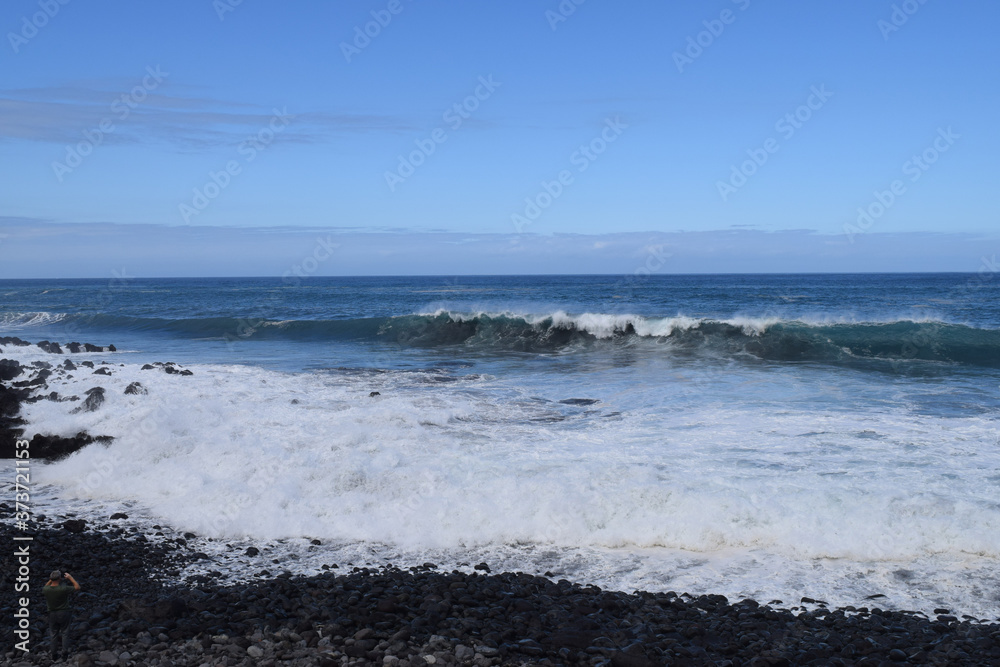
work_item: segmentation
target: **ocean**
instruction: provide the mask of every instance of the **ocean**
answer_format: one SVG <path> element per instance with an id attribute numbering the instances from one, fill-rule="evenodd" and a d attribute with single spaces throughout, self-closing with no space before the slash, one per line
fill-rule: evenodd
<path id="1" fill-rule="evenodd" d="M 97 411 L 73 413 L 75 402 L 40 401 L 22 406 L 29 433 L 109 435 L 112 445 L 93 444 L 64 460 L 32 469 L 40 507 L 100 518 L 121 507 L 143 521 L 214 538 L 213 567 L 240 571 L 248 544 L 287 556 L 282 567 L 313 573 L 322 563 L 411 565 L 429 561 L 460 570 L 485 560 L 493 569 L 543 573 L 613 589 L 714 593 L 796 605 L 804 595 L 830 604 L 928 610 L 940 606 L 979 616 L 1000 615 L 1000 278 L 987 274 L 714 275 L 46 280 L 0 281 L 0 333 L 37 341 L 114 344 L 118 351 L 67 355 L 74 360 L 111 361 L 109 377 L 83 369 L 48 384 L 63 396 L 105 386 L 108 400 Z M 2 346 L 1 359 L 62 361 L 36 348 Z M 173 361 L 194 373 L 184 376 L 142 366 Z M 123 388 L 138 380 L 149 393 L 126 396 Z"/>

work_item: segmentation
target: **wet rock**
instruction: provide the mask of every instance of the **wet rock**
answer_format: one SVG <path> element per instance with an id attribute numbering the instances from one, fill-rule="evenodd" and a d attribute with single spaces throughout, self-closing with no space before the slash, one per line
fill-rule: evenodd
<path id="1" fill-rule="evenodd" d="M 0 359 L 0 381 L 6 382 L 22 374 L 23 370 L 19 362 L 9 359 Z"/>
<path id="2" fill-rule="evenodd" d="M 111 438 L 106 436 L 94 437 L 82 431 L 73 436 L 67 437 L 50 435 L 36 434 L 31 438 L 29 446 L 32 458 L 38 459 L 50 462 L 60 460 L 79 450 L 95 442 L 106 444 L 111 443 Z"/>
<path id="3" fill-rule="evenodd" d="M 47 379 L 52 375 L 52 371 L 47 369 L 41 369 L 30 378 L 32 379 L 12 383 L 12 387 L 36 387 L 45 385 Z"/>
<path id="4" fill-rule="evenodd" d="M 74 410 L 73 413 L 95 411 L 105 402 L 105 389 L 101 387 L 94 387 L 85 392 L 87 396 L 82 405 Z"/>
<path id="5" fill-rule="evenodd" d="M 142 385 L 138 382 L 132 382 L 125 388 L 124 393 L 127 395 L 143 395 L 148 394 L 148 390 Z"/>
<path id="6" fill-rule="evenodd" d="M 59 344 L 57 343 L 46 341 L 42 341 L 38 343 L 37 342 L 37 346 L 46 352 L 54 354 L 63 354 L 62 350 Z"/>
<path id="7" fill-rule="evenodd" d="M 74 533 L 82 533 L 86 527 L 86 521 L 81 519 L 73 519 L 64 521 L 61 525 L 68 531 Z"/>
<path id="8" fill-rule="evenodd" d="M 17 337 L 0 337 L 0 344 L 10 345 L 17 346 L 29 346 L 32 344 Z"/>
<path id="9" fill-rule="evenodd" d="M 109 376 L 112 375 L 112 374 L 109 369 L 105 368 L 106 367 L 102 367 L 95 370 L 93 374 L 97 374 Z"/>

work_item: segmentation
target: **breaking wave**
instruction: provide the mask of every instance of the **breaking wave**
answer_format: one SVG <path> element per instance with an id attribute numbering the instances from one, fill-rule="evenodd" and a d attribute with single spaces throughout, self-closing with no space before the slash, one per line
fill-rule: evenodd
<path id="1" fill-rule="evenodd" d="M 277 320 L 227 317 L 175 319 L 48 313 L 9 313 L 2 316 L 0 328 L 18 329 L 56 325 L 65 334 L 121 330 L 163 333 L 174 336 L 235 341 L 274 340 L 320 341 L 324 340 L 369 341 L 413 347 L 460 346 L 468 350 L 547 353 L 612 345 L 629 345 L 652 354 L 711 354 L 715 356 L 749 356 L 768 361 L 837 363 L 860 359 L 895 361 L 921 360 L 1000 368 L 1000 331 L 941 321 L 917 321 L 906 319 L 864 322 L 809 322 L 776 318 L 735 317 L 730 319 L 696 318 L 680 315 L 668 317 L 594 313 L 571 314 L 561 311 L 539 314 L 504 312 L 457 312 L 441 310 L 393 317 L 322 320 Z"/>

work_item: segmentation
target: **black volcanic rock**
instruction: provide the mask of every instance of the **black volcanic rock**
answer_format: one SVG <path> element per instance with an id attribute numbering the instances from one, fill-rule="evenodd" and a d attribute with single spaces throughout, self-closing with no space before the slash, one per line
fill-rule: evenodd
<path id="1" fill-rule="evenodd" d="M 23 372 L 23 369 L 19 362 L 9 359 L 0 359 L 0 381 L 4 382 L 9 381 L 18 376 Z"/>
<path id="2" fill-rule="evenodd" d="M 62 523 L 63 528 L 73 533 L 82 533 L 86 528 L 86 521 L 81 519 L 76 519 L 74 520 L 67 520 Z"/>
<path id="3" fill-rule="evenodd" d="M 347 664 L 402 665 L 600 665 L 610 667 L 644 667 L 655 665 L 763 666 L 768 665 L 1000 665 L 1000 625 L 947 615 L 935 621 L 915 612 L 860 608 L 792 610 L 761 605 L 750 599 L 731 602 L 722 596 L 639 591 L 629 594 L 523 573 L 489 574 L 439 571 L 431 563 L 404 569 L 358 567 L 339 575 L 330 571 L 312 576 L 246 572 L 228 586 L 197 544 L 178 539 L 155 540 L 123 522 L 98 528 L 70 515 L 40 522 L 32 548 L 32 571 L 69 570 L 89 594 L 77 598 L 76 664 L 267 665 L 294 667 Z M 199 560 L 208 570 L 177 581 L 179 567 Z M 15 558 L 11 551 L 0 555 L 4 572 L 16 572 Z M 0 538 L 10 544 L 16 528 L 9 522 L 1 522 Z M 13 615 L 0 614 L 0 632 L 12 636 Z M 48 620 L 40 614 L 31 626 L 43 638 Z M 0 501 L 0 512 L 11 507 Z"/>
<path id="4" fill-rule="evenodd" d="M 32 344 L 17 337 L 0 337 L 0 344 L 3 344 L 19 346 L 29 346 Z"/>
<path id="5" fill-rule="evenodd" d="M 87 396 L 82 405 L 73 411 L 74 413 L 84 411 L 95 411 L 105 402 L 105 389 L 101 387 L 94 387 L 85 392 Z"/>
<path id="6" fill-rule="evenodd" d="M 0 458 L 15 458 L 15 442 L 22 437 L 25 421 L 18 417 L 21 403 L 28 395 L 30 391 L 9 388 L 0 382 Z"/>
<path id="7" fill-rule="evenodd" d="M 38 343 L 37 342 L 37 346 L 46 352 L 54 354 L 62 354 L 62 350 L 59 344 L 54 342 L 42 341 Z"/>
<path id="8" fill-rule="evenodd" d="M 81 449 L 95 442 L 109 444 L 113 439 L 107 436 L 92 436 L 85 432 L 79 432 L 74 436 L 66 437 L 60 436 L 36 434 L 31 438 L 29 446 L 32 458 L 50 462 L 60 460 Z"/>
<path id="9" fill-rule="evenodd" d="M 125 395 L 141 395 L 148 394 L 148 390 L 139 382 L 133 382 L 128 385 L 124 391 Z"/>

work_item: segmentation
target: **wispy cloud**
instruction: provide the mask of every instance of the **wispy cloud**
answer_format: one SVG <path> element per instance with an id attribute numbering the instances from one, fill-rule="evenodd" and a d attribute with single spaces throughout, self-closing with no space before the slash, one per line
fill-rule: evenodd
<path id="1" fill-rule="evenodd" d="M 168 84 L 155 89 L 142 89 L 140 76 L 134 81 L 110 80 L 92 80 L 57 86 L 0 90 L 0 140 L 22 140 L 65 144 L 80 140 L 81 133 L 106 121 L 115 123 L 116 131 L 106 137 L 109 143 L 161 142 L 185 149 L 209 148 L 237 143 L 249 132 L 265 126 L 274 113 L 274 108 L 175 92 L 181 87 Z M 414 130 L 415 125 L 399 117 L 364 113 L 343 113 L 288 108 L 287 112 L 296 118 L 294 128 L 283 134 L 282 140 L 298 143 L 323 143 L 341 133 L 363 133 L 377 131 L 403 132 Z"/>
<path id="2" fill-rule="evenodd" d="M 773 232 L 738 230 L 589 234 L 474 234 L 458 232 L 316 227 L 227 227 L 92 223 L 61 223 L 0 216 L 0 278 L 99 277 L 124 267 L 132 274 L 147 276 L 232 276 L 279 275 L 319 242 L 338 249 L 322 269 L 323 275 L 416 275 L 588 273 L 630 274 L 653 252 L 664 258 L 657 273 L 753 273 L 977 271 L 986 258 L 995 263 L 1000 247 L 1000 235 L 923 233 L 870 233 L 862 243 L 849 244 L 842 234 L 822 234 L 805 229 Z"/>

